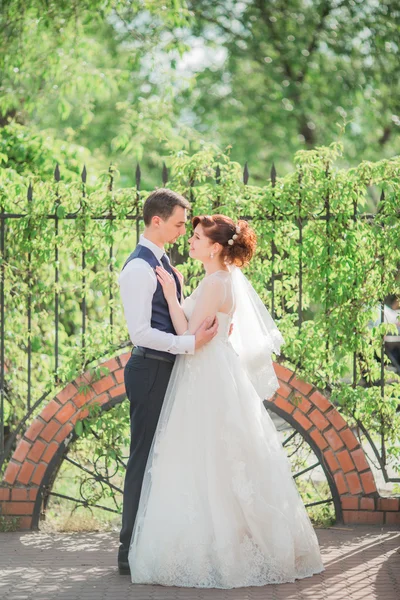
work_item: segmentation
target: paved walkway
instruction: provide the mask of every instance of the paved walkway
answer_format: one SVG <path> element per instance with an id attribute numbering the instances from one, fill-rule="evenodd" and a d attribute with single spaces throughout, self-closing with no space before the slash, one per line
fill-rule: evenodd
<path id="1" fill-rule="evenodd" d="M 42 533 L 0 533 L 0 599 L 5 600 L 198 600 L 284 600 L 400 600 L 400 530 L 395 528 L 347 527 L 317 530 L 326 569 L 322 574 L 290 584 L 270 585 L 260 588 L 245 588 L 233 590 L 208 590 L 132 585 L 128 577 L 118 576 L 115 564 L 117 543 L 117 535 L 109 533 L 46 534 Z"/>

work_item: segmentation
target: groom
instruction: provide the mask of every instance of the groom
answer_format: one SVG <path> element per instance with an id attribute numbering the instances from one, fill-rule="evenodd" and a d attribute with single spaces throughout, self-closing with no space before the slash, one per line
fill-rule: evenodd
<path id="1" fill-rule="evenodd" d="M 186 233 L 185 225 L 190 204 L 184 197 L 168 189 L 158 189 L 149 195 L 144 205 L 143 214 L 145 229 L 135 250 L 128 258 L 119 277 L 120 290 L 130 338 L 134 346 L 131 356 L 125 367 L 125 388 L 130 403 L 131 435 L 130 455 L 127 467 L 124 487 L 122 525 L 118 558 L 119 574 L 129 574 L 128 553 L 140 497 L 146 464 L 173 366 L 177 354 L 194 354 L 195 350 L 207 343 L 217 334 L 218 322 L 212 324 L 208 318 L 193 335 L 176 336 L 161 286 L 156 277 L 155 268 L 160 265 L 175 279 L 178 299 L 182 297 L 182 278 L 179 272 L 171 266 L 163 245 L 175 243 L 178 238 Z"/>

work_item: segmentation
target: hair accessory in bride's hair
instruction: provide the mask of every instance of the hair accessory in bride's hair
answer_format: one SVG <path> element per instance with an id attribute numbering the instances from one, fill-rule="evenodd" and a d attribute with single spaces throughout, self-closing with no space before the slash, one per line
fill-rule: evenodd
<path id="1" fill-rule="evenodd" d="M 231 245 L 233 245 L 235 240 L 239 237 L 238 236 L 241 232 L 240 226 L 236 226 L 235 231 L 236 229 L 236 234 L 233 235 L 231 239 L 228 240 L 228 244 Z"/>

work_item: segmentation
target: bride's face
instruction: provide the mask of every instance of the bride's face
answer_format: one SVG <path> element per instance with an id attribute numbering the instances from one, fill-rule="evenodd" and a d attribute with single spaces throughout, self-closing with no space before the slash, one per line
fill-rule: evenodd
<path id="1" fill-rule="evenodd" d="M 190 245 L 189 256 L 195 259 L 201 260 L 202 262 L 210 260 L 210 255 L 213 250 L 215 251 L 219 245 L 212 242 L 204 233 L 202 226 L 198 224 L 195 229 L 192 236 L 188 240 Z"/>

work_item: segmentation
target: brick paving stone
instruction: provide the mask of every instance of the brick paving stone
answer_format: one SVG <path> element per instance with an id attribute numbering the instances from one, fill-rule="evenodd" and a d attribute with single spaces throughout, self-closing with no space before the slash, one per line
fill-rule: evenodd
<path id="1" fill-rule="evenodd" d="M 119 537 L 114 533 L 51 533 L 37 532 L 0 534 L 0 599 L 5 600 L 376 600 L 400 600 L 400 528 L 395 526 L 385 527 L 352 526 L 316 530 L 319 540 L 325 568 L 324 572 L 309 578 L 286 584 L 227 590 L 172 588 L 157 586 L 132 585 L 128 577 L 119 576 L 116 569 L 116 555 Z"/>

